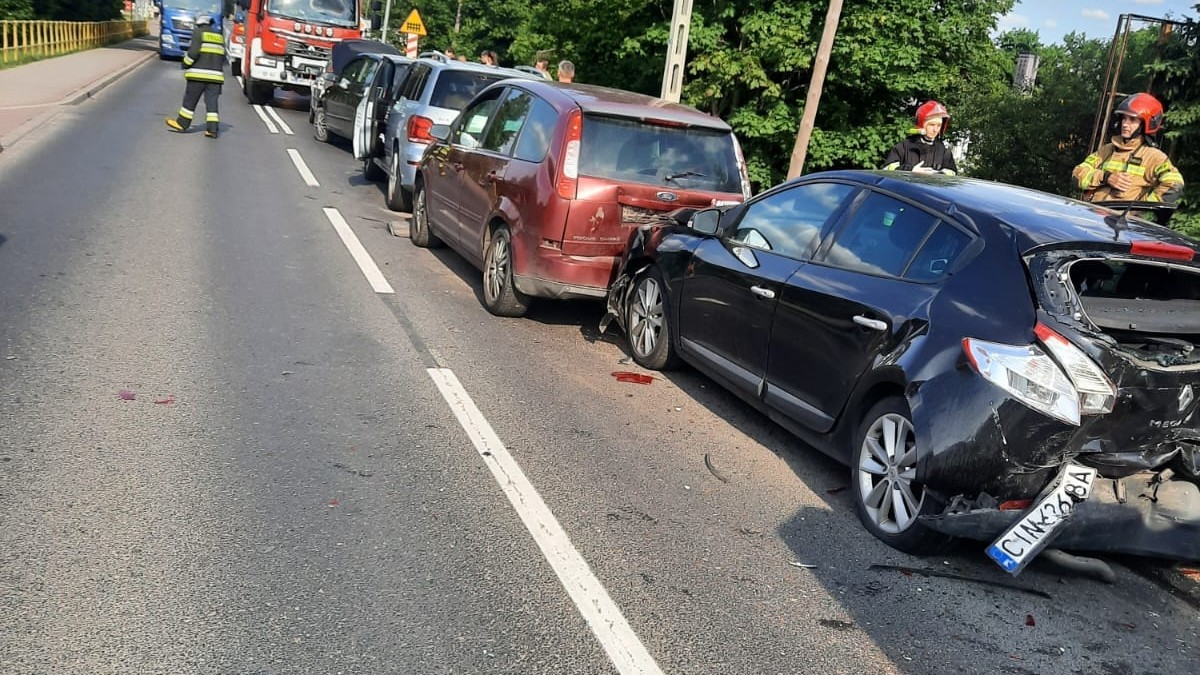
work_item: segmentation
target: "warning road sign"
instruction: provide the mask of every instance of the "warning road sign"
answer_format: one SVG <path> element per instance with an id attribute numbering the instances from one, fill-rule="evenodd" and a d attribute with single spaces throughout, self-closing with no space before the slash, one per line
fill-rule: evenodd
<path id="1" fill-rule="evenodd" d="M 426 36 L 427 34 L 425 26 L 416 8 L 414 8 L 408 16 L 401 27 L 400 32 L 422 36 Z"/>

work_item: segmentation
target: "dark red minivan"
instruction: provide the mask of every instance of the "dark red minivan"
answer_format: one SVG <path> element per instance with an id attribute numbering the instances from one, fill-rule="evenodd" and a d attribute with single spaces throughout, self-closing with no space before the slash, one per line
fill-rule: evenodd
<path id="1" fill-rule="evenodd" d="M 431 133 L 438 140 L 425 152 L 416 176 L 410 237 L 416 246 L 431 247 L 445 242 L 483 271 L 483 299 L 488 311 L 501 316 L 523 316 L 532 298 L 605 298 L 632 229 L 679 207 L 709 207 L 739 202 L 750 196 L 744 161 L 731 128 L 723 121 L 691 108 L 648 96 L 603 87 L 530 80 L 504 80 L 482 91 L 449 126 L 435 126 Z"/>

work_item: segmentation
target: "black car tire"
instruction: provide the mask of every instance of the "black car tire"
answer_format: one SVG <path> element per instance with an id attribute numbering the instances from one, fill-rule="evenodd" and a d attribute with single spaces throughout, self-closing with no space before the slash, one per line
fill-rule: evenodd
<path id="1" fill-rule="evenodd" d="M 645 368 L 655 370 L 669 370 L 679 366 L 679 359 L 673 345 L 668 309 L 669 301 L 661 272 L 654 265 L 639 274 L 633 284 L 627 303 L 626 326 L 627 345 L 634 362 Z"/>
<path id="2" fill-rule="evenodd" d="M 387 185 L 385 193 L 385 202 L 388 208 L 394 211 L 408 212 L 413 213 L 413 207 L 412 198 L 401 184 L 400 150 L 396 147 L 393 151 L 387 179 Z"/>
<path id="3" fill-rule="evenodd" d="M 413 200 L 412 218 L 410 222 L 409 232 L 410 240 L 414 245 L 424 248 L 436 248 L 442 245 L 441 239 L 431 232 L 426 205 L 426 195 L 423 185 L 418 182 Z"/>
<path id="4" fill-rule="evenodd" d="M 915 481 L 920 454 L 917 448 L 911 413 L 905 400 L 899 397 L 889 397 L 875 404 L 864 417 L 855 437 L 855 443 L 850 464 L 850 480 L 856 513 L 866 529 L 874 536 L 895 549 L 917 555 L 937 553 L 945 548 L 948 538 L 919 522 L 918 517 L 937 512 L 940 507 L 938 500 Z M 893 498 L 897 493 L 908 506 L 904 522 L 896 521 Z M 893 451 L 889 453 L 887 436 L 891 436 Z M 894 459 L 896 447 L 901 450 L 898 458 Z"/>
<path id="5" fill-rule="evenodd" d="M 527 311 L 531 299 L 515 288 L 513 277 L 511 234 L 506 226 L 500 226 L 495 231 L 488 242 L 484 256 L 482 293 L 485 307 L 493 315 L 505 317 L 522 317 Z"/>
<path id="6" fill-rule="evenodd" d="M 381 180 L 385 177 L 384 171 L 378 166 L 373 157 L 369 157 L 363 160 L 362 171 L 365 180 L 372 182 L 377 182 Z"/>
<path id="7" fill-rule="evenodd" d="M 313 116 L 312 121 L 314 129 L 314 138 L 321 142 L 329 142 L 330 138 L 330 134 L 327 124 L 326 114 L 322 106 L 315 106 L 312 112 Z"/>

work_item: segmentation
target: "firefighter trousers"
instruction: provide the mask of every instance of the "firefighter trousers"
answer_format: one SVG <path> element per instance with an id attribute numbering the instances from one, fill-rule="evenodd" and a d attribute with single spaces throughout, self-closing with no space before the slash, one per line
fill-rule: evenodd
<path id="1" fill-rule="evenodd" d="M 221 83 L 188 80 L 186 86 L 182 104 L 178 114 L 177 121 L 182 128 L 186 130 L 192 123 L 199 100 L 203 95 L 206 111 L 206 131 L 215 136 L 219 130 L 218 102 L 222 87 Z"/>

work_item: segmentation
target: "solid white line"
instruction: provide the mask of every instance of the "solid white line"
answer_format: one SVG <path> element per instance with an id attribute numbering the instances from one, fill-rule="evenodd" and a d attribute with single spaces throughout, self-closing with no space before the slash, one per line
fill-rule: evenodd
<path id="1" fill-rule="evenodd" d="M 393 289 L 384 277 L 376 264 L 367 252 L 340 213 L 336 208 L 324 207 L 323 211 L 331 223 L 374 290 L 378 293 L 394 293 Z"/>
<path id="2" fill-rule="evenodd" d="M 579 552 L 574 548 L 565 532 L 451 370 L 430 367 L 427 371 L 496 480 L 555 572 L 564 587 L 618 671 L 624 675 L 662 675 L 662 672 Z"/>
<path id="3" fill-rule="evenodd" d="M 280 133 L 274 124 L 265 114 L 262 109 L 262 106 L 256 104 L 252 106 L 257 114 L 267 127 L 270 133 L 275 134 Z"/>
<path id="4" fill-rule="evenodd" d="M 273 118 L 286 135 L 294 135 L 292 129 L 284 122 L 282 118 L 273 107 L 267 106 L 269 107 L 265 107 L 266 112 Z"/>
<path id="5" fill-rule="evenodd" d="M 290 157 L 292 162 L 308 187 L 319 187 L 319 183 L 314 175 L 304 161 L 297 149 L 287 149 L 287 152 Z"/>

